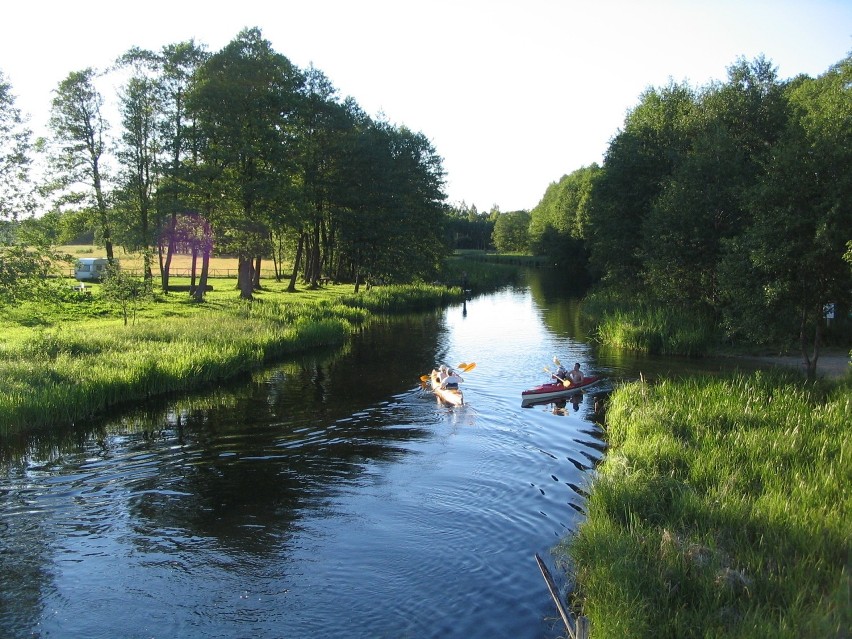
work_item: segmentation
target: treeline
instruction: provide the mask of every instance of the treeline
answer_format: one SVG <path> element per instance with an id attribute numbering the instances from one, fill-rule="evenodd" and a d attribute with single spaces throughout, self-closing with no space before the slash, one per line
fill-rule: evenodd
<path id="1" fill-rule="evenodd" d="M 845 58 L 816 79 L 804 76 L 781 82 L 774 67 L 762 57 L 750 62 L 740 59 L 728 71 L 728 80 L 699 89 L 675 83 L 645 91 L 608 147 L 603 164 L 585 167 L 550 185 L 540 203 L 530 213 L 527 241 L 530 252 L 546 254 L 572 277 L 583 276 L 596 285 L 598 297 L 654 308 L 664 307 L 711 323 L 724 339 L 752 343 L 786 343 L 795 336 L 811 349 L 819 347 L 827 316 L 844 321 L 852 293 L 852 57 Z"/>
<path id="2" fill-rule="evenodd" d="M 35 142 L 15 103 L 9 83 L 0 75 L 0 133 L 3 143 L 0 218 L 5 245 L 55 245 L 88 231 L 112 259 L 115 245 L 146 254 L 145 275 L 152 279 L 156 259 L 164 291 L 168 286 L 170 260 L 178 249 L 198 258 L 200 283 L 196 290 L 203 295 L 207 261 L 213 251 L 238 258 L 240 296 L 250 299 L 259 282 L 261 260 L 273 260 L 278 278 L 288 264 L 291 290 L 299 277 L 315 287 L 322 277 L 359 284 L 371 278 L 389 282 L 431 278 L 449 249 L 446 241 L 442 161 L 425 135 L 367 116 L 352 98 L 341 99 L 329 79 L 318 68 L 298 69 L 254 28 L 244 30 L 216 54 L 191 41 L 166 46 L 158 52 L 131 48 L 102 74 L 90 68 L 73 72 L 59 84 L 51 106 L 50 139 Z M 123 79 L 116 97 L 120 122 L 115 136 L 103 115 L 105 97 L 97 90 L 101 75 Z M 46 180 L 35 185 L 29 172 L 36 152 L 44 161 Z M 47 212 L 36 203 L 38 194 L 48 203 Z M 41 263 L 29 265 L 31 275 L 40 273 Z M 33 253 L 18 250 L 17 259 Z"/>

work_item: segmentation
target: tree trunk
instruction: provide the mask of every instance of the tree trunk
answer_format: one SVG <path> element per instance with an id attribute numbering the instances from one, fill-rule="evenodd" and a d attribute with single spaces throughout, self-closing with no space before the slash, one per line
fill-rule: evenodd
<path id="1" fill-rule="evenodd" d="M 208 278 L 209 267 L 210 249 L 208 245 L 205 245 L 202 254 L 202 266 L 199 281 L 199 285 L 195 288 L 194 299 L 197 302 L 203 302 Z"/>
<path id="2" fill-rule="evenodd" d="M 254 271 L 252 258 L 240 256 L 238 263 L 238 287 L 240 291 L 240 299 L 253 300 Z"/>
<path id="3" fill-rule="evenodd" d="M 819 358 L 822 335 L 822 320 L 821 313 L 822 305 L 818 303 L 815 318 L 815 325 L 811 353 L 809 357 L 808 350 L 809 347 L 807 331 L 807 321 L 808 315 L 807 308 L 803 307 L 802 309 L 800 329 L 800 346 L 807 377 L 809 380 L 816 379 L 817 363 Z"/>
<path id="4" fill-rule="evenodd" d="M 191 269 L 191 273 L 190 294 L 192 296 L 196 289 L 196 271 L 197 265 L 198 249 L 196 245 L 193 245 L 192 248 Z"/>
<path id="5" fill-rule="evenodd" d="M 170 224 L 168 231 L 168 242 L 165 261 L 161 268 L 161 274 L 162 286 L 164 293 L 168 293 L 169 280 L 170 276 L 170 267 L 175 248 L 175 237 L 177 221 L 177 213 L 172 213 Z"/>
<path id="6" fill-rule="evenodd" d="M 262 258 L 259 256 L 255 258 L 254 272 L 253 279 L 253 286 L 254 290 L 261 290 L 260 277 L 262 261 Z"/>
<path id="7" fill-rule="evenodd" d="M 320 222 L 316 221 L 314 225 L 312 242 L 313 250 L 311 255 L 310 278 L 310 288 L 314 289 L 318 287 L 318 280 L 320 276 L 321 253 L 320 246 Z"/>
<path id="8" fill-rule="evenodd" d="M 304 233 L 300 232 L 297 245 L 297 249 L 291 276 L 287 291 L 292 293 L 296 291 L 296 281 L 303 250 L 304 240 Z"/>

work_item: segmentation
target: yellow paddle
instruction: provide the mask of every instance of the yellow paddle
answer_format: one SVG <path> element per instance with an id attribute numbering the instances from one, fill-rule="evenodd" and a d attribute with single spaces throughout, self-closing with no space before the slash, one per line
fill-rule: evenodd
<path id="1" fill-rule="evenodd" d="M 460 363 L 456 368 L 462 372 L 468 372 L 474 369 L 478 365 L 474 362 L 470 363 Z M 431 375 L 427 374 L 420 376 L 421 382 L 429 382 L 431 379 Z"/>
<path id="2" fill-rule="evenodd" d="M 568 380 L 561 378 L 554 373 L 550 371 L 551 370 L 546 367 L 544 367 L 544 371 L 550 374 L 555 378 L 561 382 L 562 382 L 563 386 L 568 387 L 572 385 L 572 384 L 571 380 Z"/>

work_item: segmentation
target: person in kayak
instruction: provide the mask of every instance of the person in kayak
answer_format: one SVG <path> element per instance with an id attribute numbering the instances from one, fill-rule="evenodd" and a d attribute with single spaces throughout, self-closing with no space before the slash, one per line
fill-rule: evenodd
<path id="1" fill-rule="evenodd" d="M 447 369 L 446 373 L 447 373 L 446 377 L 441 381 L 441 388 L 452 389 L 458 389 L 459 384 L 463 382 L 463 378 L 456 373 L 453 369 Z"/>
<path id="2" fill-rule="evenodd" d="M 580 368 L 580 363 L 575 363 L 574 367 L 568 374 L 566 379 L 575 385 L 583 383 L 584 376 Z"/>

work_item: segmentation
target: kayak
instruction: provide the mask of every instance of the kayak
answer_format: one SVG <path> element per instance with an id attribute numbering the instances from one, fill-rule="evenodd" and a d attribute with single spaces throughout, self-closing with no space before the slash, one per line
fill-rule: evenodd
<path id="1" fill-rule="evenodd" d="M 554 398 L 565 397 L 577 392 L 582 391 L 595 385 L 604 379 L 599 376 L 586 376 L 581 383 L 566 386 L 561 382 L 546 383 L 524 391 L 521 394 L 523 403 L 530 402 L 538 402 Z"/>
<path id="2" fill-rule="evenodd" d="M 458 406 L 464 404 L 463 394 L 461 390 L 455 389 L 442 388 L 441 389 L 437 374 L 434 370 L 431 375 L 431 386 L 433 391 L 437 397 L 446 403 Z"/>

